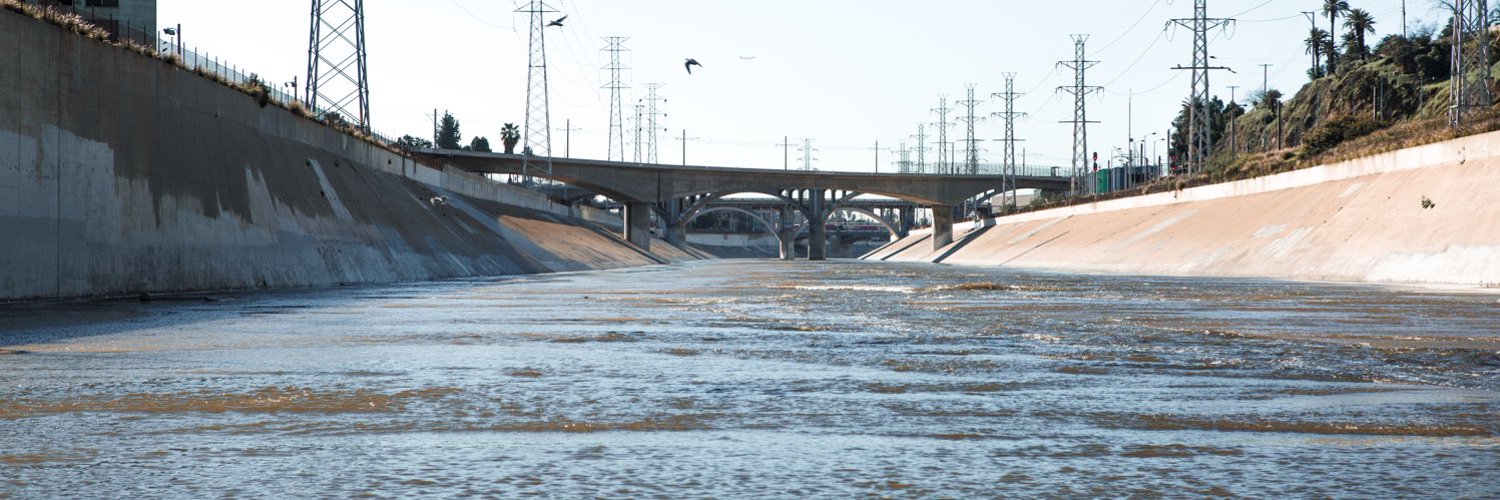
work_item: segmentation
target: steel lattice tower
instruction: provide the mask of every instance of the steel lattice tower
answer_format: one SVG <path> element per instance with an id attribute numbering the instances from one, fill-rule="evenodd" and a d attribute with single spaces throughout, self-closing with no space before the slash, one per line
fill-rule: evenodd
<path id="1" fill-rule="evenodd" d="M 899 148 L 898 173 L 903 174 L 907 174 L 911 173 L 911 167 L 910 152 L 905 141 L 899 142 Z"/>
<path id="2" fill-rule="evenodd" d="M 965 149 L 965 173 L 972 175 L 978 174 L 979 155 L 978 140 L 975 129 L 976 123 L 983 120 L 983 116 L 976 116 L 975 112 L 978 105 L 984 101 L 975 100 L 975 84 L 966 84 L 966 99 L 957 103 L 965 108 L 966 114 L 959 119 L 966 124 Z"/>
<path id="3" fill-rule="evenodd" d="M 621 76 L 622 71 L 629 68 L 621 64 L 620 57 L 621 53 L 630 51 L 623 46 L 628 37 L 603 37 L 608 45 L 602 50 L 610 54 L 610 64 L 602 68 L 610 72 L 611 80 L 604 88 L 610 89 L 610 119 L 609 140 L 606 160 L 612 160 L 624 161 L 625 157 L 624 134 L 624 119 L 621 91 L 630 87 L 623 83 Z"/>
<path id="4" fill-rule="evenodd" d="M 804 145 L 798 150 L 803 154 L 803 171 L 812 171 L 812 161 L 816 159 L 812 155 L 817 150 L 812 147 L 813 140 L 810 138 L 804 138 L 803 141 Z"/>
<path id="5" fill-rule="evenodd" d="M 1082 186 L 1082 176 L 1088 169 L 1089 162 L 1087 140 L 1087 124 L 1094 123 L 1087 120 L 1086 105 L 1086 97 L 1092 93 L 1102 91 L 1102 87 L 1086 85 L 1086 70 L 1099 63 L 1087 60 L 1085 46 L 1088 35 L 1084 34 L 1072 35 L 1075 45 L 1075 59 L 1071 61 L 1061 61 L 1057 64 L 1075 71 L 1075 84 L 1070 87 L 1058 87 L 1058 91 L 1070 93 L 1074 96 L 1074 120 L 1059 122 L 1074 124 L 1072 191 L 1077 194 Z"/>
<path id="6" fill-rule="evenodd" d="M 335 113 L 366 131 L 370 130 L 368 75 L 364 27 L 363 0 L 312 0 L 307 74 L 305 94 L 309 108 L 322 117 Z"/>
<path id="7" fill-rule="evenodd" d="M 949 167 L 951 166 L 944 160 L 947 156 L 947 129 L 951 124 L 948 119 L 948 113 L 953 110 L 948 107 L 947 94 L 940 94 L 940 107 L 930 110 L 939 114 L 939 121 L 932 124 L 938 126 L 938 164 L 935 171 L 940 174 L 950 174 Z"/>
<path id="8" fill-rule="evenodd" d="M 636 104 L 634 107 L 634 126 L 633 130 L 634 136 L 634 162 L 640 164 L 643 160 L 642 151 L 643 142 L 642 139 L 643 130 L 642 126 L 644 117 L 644 110 L 645 106 L 642 104 Z"/>
<path id="9" fill-rule="evenodd" d="M 1465 114 L 1476 108 L 1482 109 L 1494 104 L 1489 85 L 1491 79 L 1489 61 L 1490 50 L 1489 15 L 1486 0 L 1454 0 L 1454 14 L 1453 18 L 1450 92 L 1453 104 L 1450 110 L 1450 124 L 1456 126 L 1462 124 Z"/>
<path id="10" fill-rule="evenodd" d="M 1003 192 L 1002 205 L 1015 206 L 1017 202 L 1015 190 L 1017 189 L 1016 180 L 1015 142 L 1019 141 L 1015 137 L 1014 122 L 1017 117 L 1023 117 L 1027 114 L 1015 112 L 1014 105 L 1017 98 L 1024 94 L 1015 92 L 1014 83 L 1016 73 L 1003 73 L 1005 81 L 1005 90 L 1001 93 L 994 93 L 991 97 L 999 97 L 1005 101 L 1005 110 L 991 115 L 1002 118 L 1005 123 L 1005 133 L 1003 141 L 1002 178 L 1002 188 Z"/>
<path id="11" fill-rule="evenodd" d="M 658 112 L 657 102 L 666 102 L 658 94 L 657 90 L 666 85 L 662 83 L 647 83 L 643 85 L 648 89 L 648 95 L 645 99 L 645 120 L 647 124 L 645 131 L 646 154 L 645 161 L 652 164 L 658 163 L 657 133 L 660 129 L 658 123 L 658 117 L 664 117 L 666 113 Z"/>
<path id="12" fill-rule="evenodd" d="M 1209 84 L 1209 71 L 1229 68 L 1210 66 L 1208 31 L 1232 23 L 1233 19 L 1208 18 L 1206 12 L 1206 0 L 1194 0 L 1194 16 L 1190 19 L 1175 19 L 1170 22 L 1189 29 L 1193 32 L 1194 39 L 1193 62 L 1191 67 L 1177 66 L 1173 69 L 1192 69 L 1192 95 L 1189 102 L 1188 155 L 1187 165 L 1190 171 L 1201 172 L 1212 152 L 1212 139 L 1211 88 Z"/>
<path id="13" fill-rule="evenodd" d="M 530 54 L 528 66 L 528 81 L 525 123 L 522 175 L 530 183 L 529 161 L 533 155 L 544 158 L 545 165 L 544 176 L 550 180 L 552 173 L 552 163 L 550 147 L 550 117 L 549 96 L 545 46 L 546 14 L 558 12 L 545 4 L 544 0 L 531 0 L 524 6 L 515 12 L 529 14 L 530 35 L 529 40 Z"/>
<path id="14" fill-rule="evenodd" d="M 927 137 L 924 123 L 919 123 L 917 134 L 913 137 L 917 140 L 917 145 L 915 149 L 917 156 L 917 166 L 915 174 L 926 174 L 925 153 L 927 149 Z"/>

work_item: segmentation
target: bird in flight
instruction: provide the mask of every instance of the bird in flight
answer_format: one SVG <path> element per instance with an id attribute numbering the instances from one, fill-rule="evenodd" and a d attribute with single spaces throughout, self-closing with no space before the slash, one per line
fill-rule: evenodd
<path id="1" fill-rule="evenodd" d="M 690 75 L 692 72 L 692 67 L 695 65 L 702 67 L 701 63 L 692 58 L 688 58 L 685 62 L 685 68 Z"/>
<path id="2" fill-rule="evenodd" d="M 554 26 L 559 27 L 563 27 L 563 21 L 569 16 L 565 15 L 550 22 L 545 26 L 552 27 Z"/>

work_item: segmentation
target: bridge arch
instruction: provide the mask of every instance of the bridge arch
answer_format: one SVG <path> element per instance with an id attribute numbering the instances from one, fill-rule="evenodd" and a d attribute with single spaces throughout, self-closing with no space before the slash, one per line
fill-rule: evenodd
<path id="1" fill-rule="evenodd" d="M 754 212 L 738 207 L 709 207 L 697 211 L 689 216 L 684 217 L 682 224 L 685 227 L 693 220 L 700 216 L 715 212 L 734 212 L 743 214 L 749 216 L 755 221 L 760 223 L 766 231 L 776 238 L 779 245 L 782 241 L 782 238 L 772 223 Z"/>
<path id="2" fill-rule="evenodd" d="M 894 224 L 870 210 L 862 208 L 852 207 L 837 207 L 829 212 L 830 217 L 834 213 L 841 211 L 855 213 L 869 217 L 889 232 L 893 240 L 899 238 L 900 234 L 895 224 Z M 799 238 L 807 232 L 809 228 L 808 224 L 802 224 L 796 233 Z"/>

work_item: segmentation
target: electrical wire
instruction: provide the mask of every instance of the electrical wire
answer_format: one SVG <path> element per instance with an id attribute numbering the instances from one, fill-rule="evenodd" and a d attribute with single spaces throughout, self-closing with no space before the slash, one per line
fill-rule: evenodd
<path id="1" fill-rule="evenodd" d="M 1144 20 L 1157 5 L 1159 5 L 1161 0 L 1156 0 L 1153 4 L 1144 11 L 1140 17 L 1118 36 L 1093 53 L 1088 57 L 1096 57 L 1109 49 L 1126 36 L 1133 32 L 1138 25 Z"/>

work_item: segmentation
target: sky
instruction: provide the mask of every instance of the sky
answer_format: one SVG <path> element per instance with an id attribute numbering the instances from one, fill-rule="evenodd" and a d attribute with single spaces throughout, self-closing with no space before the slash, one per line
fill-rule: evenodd
<path id="1" fill-rule="evenodd" d="M 1089 149 L 1106 159 L 1135 140 L 1146 141 L 1148 155 L 1166 154 L 1162 138 L 1190 88 L 1189 72 L 1170 69 L 1191 64 L 1192 33 L 1168 26 L 1171 19 L 1192 17 L 1193 0 L 931 0 L 920 2 L 874 0 L 546 0 L 567 21 L 546 33 L 553 154 L 605 159 L 608 146 L 610 96 L 604 36 L 626 36 L 624 110 L 629 128 L 634 105 L 645 97 L 645 82 L 660 83 L 658 162 L 697 165 L 775 168 L 802 166 L 802 139 L 811 139 L 813 169 L 894 172 L 900 144 L 915 149 L 918 123 L 928 123 L 929 147 L 935 147 L 940 96 L 947 95 L 955 123 L 968 84 L 975 84 L 981 161 L 1000 161 L 1004 122 L 990 114 L 1002 110 L 1003 73 L 1015 72 L 1016 111 L 1029 114 L 1015 123 L 1029 165 L 1069 165 L 1072 146 L 1072 98 L 1056 89 L 1073 83 L 1074 74 L 1056 63 L 1074 58 L 1073 34 L 1087 34 L 1087 59 L 1099 61 L 1086 74 L 1087 84 L 1105 87 L 1087 99 Z M 432 137 L 432 111 L 451 112 L 460 122 L 465 145 L 475 135 L 486 136 L 498 150 L 502 123 L 525 124 L 529 15 L 514 12 L 526 4 L 523 0 L 365 0 L 372 128 L 386 136 Z M 254 2 L 159 0 L 159 24 L 182 25 L 185 46 L 255 72 L 273 83 L 306 79 L 310 5 L 308 0 L 261 0 Z M 1234 72 L 1216 71 L 1209 76 L 1214 95 L 1246 102 L 1263 82 L 1290 95 L 1304 84 L 1310 59 L 1301 46 L 1310 22 L 1299 12 L 1317 10 L 1320 0 L 1212 0 L 1208 5 L 1209 17 L 1234 17 L 1238 22 L 1210 34 L 1210 55 Z M 1402 0 L 1348 0 L 1376 17 L 1376 37 L 1401 32 Z M 1432 25 L 1449 19 L 1431 0 L 1407 0 L 1406 26 Z M 948 129 L 948 141 L 963 143 L 965 125 Z M 689 75 L 682 64 L 687 57 L 703 64 Z"/>

